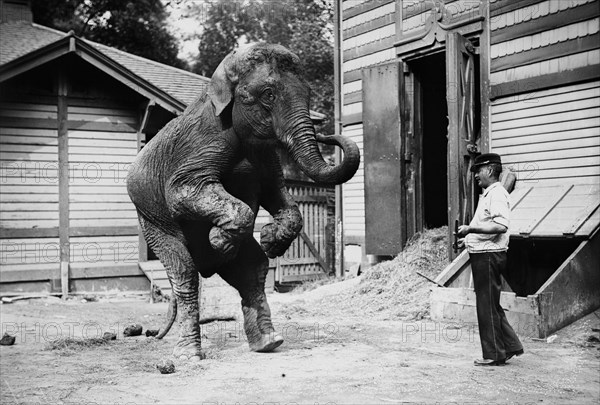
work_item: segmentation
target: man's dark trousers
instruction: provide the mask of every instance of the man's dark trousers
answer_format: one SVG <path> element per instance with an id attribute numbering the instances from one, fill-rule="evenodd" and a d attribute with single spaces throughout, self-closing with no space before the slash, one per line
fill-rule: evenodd
<path id="1" fill-rule="evenodd" d="M 497 252 L 469 253 L 473 276 L 474 288 L 476 295 L 478 326 L 484 359 L 501 360 L 506 359 L 506 353 L 520 351 L 523 347 L 513 328 L 510 325 L 500 304 L 501 282 L 501 273 L 505 270 L 507 263 L 507 252 Z"/>

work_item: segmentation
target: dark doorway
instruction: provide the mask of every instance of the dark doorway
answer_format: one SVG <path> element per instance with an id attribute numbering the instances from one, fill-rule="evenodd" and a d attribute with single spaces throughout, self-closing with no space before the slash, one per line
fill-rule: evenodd
<path id="1" fill-rule="evenodd" d="M 447 172 L 447 145 L 448 111 L 446 95 L 446 67 L 445 51 L 420 58 L 410 65 L 415 75 L 417 85 L 415 102 L 421 113 L 415 116 L 416 122 L 415 127 L 421 134 L 421 180 L 423 225 L 427 228 L 435 228 L 448 224 Z"/>

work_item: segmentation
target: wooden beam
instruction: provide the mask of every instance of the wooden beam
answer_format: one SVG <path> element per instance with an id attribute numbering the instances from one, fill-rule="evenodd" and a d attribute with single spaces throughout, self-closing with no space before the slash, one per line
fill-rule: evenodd
<path id="1" fill-rule="evenodd" d="M 491 43 L 495 44 L 513 39 L 532 35 L 578 22 L 596 18 L 600 15 L 600 9 L 597 3 L 593 2 L 587 4 L 569 9 L 556 13 L 533 19 L 517 24 L 499 29 L 492 32 Z"/>
<path id="2" fill-rule="evenodd" d="M 392 24 L 397 21 L 395 13 L 391 13 L 377 18 L 358 25 L 343 31 L 343 38 L 346 39 L 362 34 L 367 33 L 373 30 Z"/>
<path id="3" fill-rule="evenodd" d="M 555 196 L 554 200 L 551 200 L 551 203 L 546 206 L 541 213 L 541 215 L 534 217 L 524 230 L 519 230 L 519 234 L 522 236 L 527 236 L 531 234 L 537 227 L 564 198 L 570 191 L 574 187 L 573 183 L 563 189 L 561 193 Z"/>
<path id="4" fill-rule="evenodd" d="M 362 112 L 358 113 L 350 114 L 343 115 L 342 120 L 343 126 L 347 126 L 349 125 L 361 123 L 363 122 L 362 117 Z"/>
<path id="5" fill-rule="evenodd" d="M 558 43 L 517 53 L 493 59 L 491 63 L 491 71 L 496 72 L 520 66 L 528 65 L 534 63 L 562 57 L 597 49 L 600 42 L 600 33 L 595 34 Z"/>
<path id="6" fill-rule="evenodd" d="M 55 227 L 56 228 L 36 228 L 18 229 L 4 228 L 0 229 L 0 239 L 10 239 L 33 238 L 42 238 L 59 237 L 59 228 Z"/>
<path id="7" fill-rule="evenodd" d="M 493 17 L 516 10 L 520 9 L 536 4 L 546 1 L 547 0 L 502 0 L 491 3 L 490 12 L 490 16 Z"/>
<path id="8" fill-rule="evenodd" d="M 138 226 L 110 226 L 108 227 L 71 227 L 69 231 L 69 236 L 75 236 L 79 237 L 84 236 L 133 236 L 138 235 Z"/>
<path id="9" fill-rule="evenodd" d="M 301 239 L 305 242 L 311 253 L 318 261 L 320 265 L 325 273 L 329 273 L 330 270 L 325 261 L 323 260 L 318 251 L 308 236 L 304 231 L 301 231 L 300 235 Z"/>
<path id="10" fill-rule="evenodd" d="M 600 77 L 600 65 L 592 65 L 561 72 L 553 73 L 535 77 L 491 85 L 490 99 L 492 100 L 503 97 L 532 92 L 564 85 L 587 81 L 596 79 Z"/>
<path id="11" fill-rule="evenodd" d="M 539 289 L 535 294 L 549 298 L 543 304 L 541 311 L 544 316 L 542 327 L 544 335 L 548 335 L 598 308 L 600 304 L 600 273 L 598 269 L 600 265 L 600 233 L 596 232 L 590 239 L 582 242 L 577 248 Z"/>
<path id="12" fill-rule="evenodd" d="M 70 52 L 68 39 L 62 39 L 39 50 L 27 54 L 4 65 L 0 66 L 0 83 L 5 81 L 58 58 Z"/>
<path id="13" fill-rule="evenodd" d="M 69 289 L 69 265 L 70 259 L 69 236 L 69 173 L 68 166 L 69 162 L 68 147 L 68 80 L 66 71 L 66 67 L 63 63 L 59 68 L 58 77 L 58 108 L 57 112 L 58 142 L 58 157 L 59 177 L 58 181 L 59 189 L 59 233 L 60 255 L 61 285 L 62 299 L 67 300 Z"/>
<path id="14" fill-rule="evenodd" d="M 393 36 L 375 40 L 366 44 L 345 50 L 343 53 L 343 57 L 346 62 L 357 58 L 362 57 L 381 51 L 389 49 L 393 47 L 397 39 Z"/>
<path id="15" fill-rule="evenodd" d="M 397 0 L 367 0 L 367 1 L 350 9 L 346 11 L 340 10 L 344 21 L 345 20 L 358 15 L 362 14 L 366 12 L 393 2 Z"/>

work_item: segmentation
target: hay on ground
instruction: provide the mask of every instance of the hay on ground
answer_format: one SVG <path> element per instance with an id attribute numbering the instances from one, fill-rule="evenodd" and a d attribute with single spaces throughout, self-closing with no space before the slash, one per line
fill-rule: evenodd
<path id="1" fill-rule="evenodd" d="M 368 269 L 363 273 L 361 283 L 357 285 L 352 295 L 352 304 L 356 309 L 365 313 L 380 314 L 385 318 L 416 319 L 421 319 L 429 316 L 429 298 L 431 287 L 434 285 L 416 272 L 433 279 L 448 265 L 447 238 L 447 226 L 423 231 L 415 235 L 407 244 L 402 252 L 392 260 L 380 263 Z"/>

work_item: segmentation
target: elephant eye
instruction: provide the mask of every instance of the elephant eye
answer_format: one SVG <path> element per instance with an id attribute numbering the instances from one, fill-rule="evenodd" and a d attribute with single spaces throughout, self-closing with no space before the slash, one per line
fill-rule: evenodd
<path id="1" fill-rule="evenodd" d="M 267 101 L 271 102 L 275 100 L 275 96 L 272 91 L 271 89 L 266 89 L 262 94 L 262 98 Z"/>

